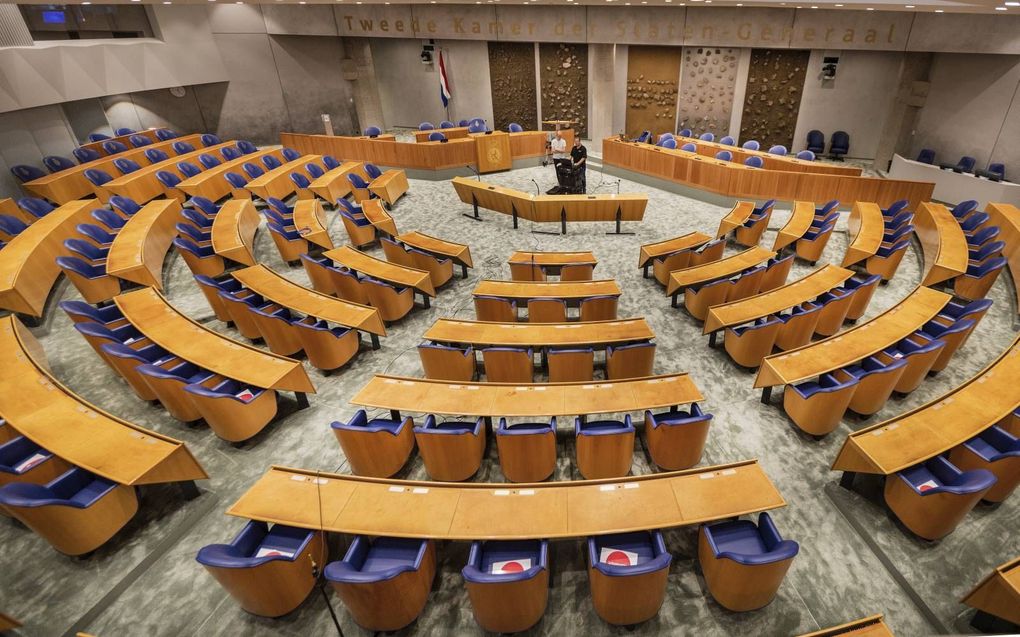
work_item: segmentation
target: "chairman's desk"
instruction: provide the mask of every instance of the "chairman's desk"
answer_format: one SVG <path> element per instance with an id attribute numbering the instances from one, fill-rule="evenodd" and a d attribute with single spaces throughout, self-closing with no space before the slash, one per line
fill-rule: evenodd
<path id="1" fill-rule="evenodd" d="M 423 335 L 424 339 L 442 343 L 470 344 L 475 347 L 489 346 L 504 347 L 577 347 L 584 346 L 603 347 L 625 343 L 649 341 L 656 336 L 644 318 L 638 318 L 585 322 L 537 324 L 533 323 L 506 323 L 460 320 L 443 318 L 436 321 Z"/>
<path id="2" fill-rule="evenodd" d="M 720 220 L 720 224 L 716 234 L 717 238 L 725 236 L 739 227 L 740 227 L 749 219 L 755 208 L 754 202 L 747 202 L 745 201 L 736 203 L 729 213 Z"/>
<path id="3" fill-rule="evenodd" d="M 826 264 L 804 277 L 773 290 L 732 302 L 713 306 L 709 310 L 702 333 L 715 335 L 716 331 L 749 323 L 761 318 L 787 310 L 817 297 L 844 283 L 854 275 L 853 271 L 830 264 Z"/>
<path id="4" fill-rule="evenodd" d="M 204 168 L 199 159 L 202 154 L 209 154 L 218 159 L 222 159 L 221 151 L 226 148 L 236 148 L 236 141 L 228 141 L 181 155 L 142 167 L 135 171 L 120 176 L 96 188 L 97 192 L 104 191 L 129 198 L 141 205 L 157 197 L 169 195 L 169 190 L 157 177 L 157 171 L 167 171 L 182 180 L 187 176 L 176 166 L 179 162 L 188 161 L 200 169 Z"/>
<path id="5" fill-rule="evenodd" d="M 885 218 L 882 210 L 877 204 L 859 201 L 853 204 L 848 222 L 848 230 L 852 238 L 842 263 L 843 268 L 865 260 L 875 255 L 881 246 L 885 231 Z"/>
<path id="6" fill-rule="evenodd" d="M 365 170 L 365 162 L 355 161 L 344 161 L 340 166 L 326 171 L 323 175 L 312 180 L 309 187 L 313 194 L 334 205 L 338 199 L 344 198 L 351 193 L 352 187 L 348 178 L 348 174 L 356 174 L 367 183 L 372 181 Z"/>
<path id="7" fill-rule="evenodd" d="M 1014 289 L 1020 290 L 1020 208 L 1014 205 L 1001 203 L 991 203 L 984 209 L 990 216 L 990 223 L 1000 228 L 1000 239 L 1006 244 L 1002 251 L 1009 265 L 1009 271 L 1014 284 Z M 1018 312 L 1020 312 L 1020 304 L 1018 304 Z"/>
<path id="8" fill-rule="evenodd" d="M 967 239 L 959 223 L 946 206 L 931 202 L 926 202 L 915 208 L 913 221 L 915 232 L 922 247 L 923 255 L 923 285 L 932 285 L 953 279 L 967 270 L 969 256 Z"/>
<path id="9" fill-rule="evenodd" d="M 814 202 L 796 201 L 793 205 L 791 215 L 788 221 L 778 232 L 772 249 L 777 252 L 801 239 L 810 229 L 815 216 L 815 206 Z"/>
<path id="10" fill-rule="evenodd" d="M 786 502 L 755 459 L 741 462 L 688 470 L 600 480 L 512 484 L 456 483 L 393 480 L 326 473 L 272 466 L 226 513 L 244 518 L 330 532 L 463 541 L 570 538 L 692 525 L 783 507 Z"/>
<path id="11" fill-rule="evenodd" d="M 1020 405 L 1020 342 L 1019 338 L 994 361 L 966 383 L 939 398 L 906 413 L 850 434 L 845 441 L 832 466 L 833 471 L 844 471 L 844 484 L 849 485 L 856 473 L 890 475 L 947 451 L 965 442 L 1010 414 Z"/>
<path id="12" fill-rule="evenodd" d="M 321 155 L 313 155 L 307 154 L 292 161 L 288 162 L 249 181 L 245 186 L 247 190 L 265 201 L 272 197 L 284 200 L 296 191 L 297 187 L 290 177 L 292 173 L 298 173 L 304 175 L 310 182 L 313 178 L 306 168 L 307 163 L 321 163 Z"/>
<path id="13" fill-rule="evenodd" d="M 0 366 L 4 370 L 0 400 L 0 411 L 11 427 L 37 444 L 72 464 L 123 485 L 135 485 L 180 482 L 187 495 L 198 495 L 192 481 L 209 477 L 184 443 L 122 420 L 100 409 L 72 392 L 52 375 L 42 347 L 32 334 L 15 316 L 0 317 Z"/>
<path id="14" fill-rule="evenodd" d="M 977 609 L 981 613 L 985 613 L 1005 620 L 1015 625 L 1020 625 L 1020 558 L 1016 558 L 999 566 L 987 576 L 963 599 L 962 603 Z M 1006 631 L 1010 629 L 1003 627 Z"/>
<path id="15" fill-rule="evenodd" d="M 268 150 L 260 150 L 220 164 L 211 168 L 204 169 L 197 175 L 184 179 L 176 188 L 191 196 L 201 196 L 215 202 L 225 197 L 232 192 L 233 187 L 226 179 L 225 175 L 229 172 L 234 172 L 248 181 L 249 177 L 242 167 L 246 163 L 252 163 L 262 169 L 264 168 L 263 158 L 270 156 L 283 163 L 287 161 L 280 148 Z M 200 164 L 196 162 L 197 167 L 202 168 Z"/>
<path id="16" fill-rule="evenodd" d="M 106 268 L 107 274 L 132 282 L 162 290 L 162 269 L 165 256 L 177 234 L 175 226 L 180 218 L 181 206 L 175 198 L 152 201 L 144 205 L 138 212 L 131 216 L 116 235 L 107 255 Z"/>
<path id="17" fill-rule="evenodd" d="M 800 637 L 895 637 L 886 624 L 881 613 L 868 617 L 829 628 L 801 635 Z"/>
<path id="18" fill-rule="evenodd" d="M 686 288 L 692 286 L 731 277 L 759 265 L 776 256 L 775 252 L 759 246 L 755 246 L 725 258 L 707 263 L 677 270 L 671 272 L 666 294 L 673 297 L 672 304 L 676 308 L 679 294 Z"/>
<path id="19" fill-rule="evenodd" d="M 763 388 L 763 402 L 768 402 L 773 386 L 795 384 L 855 363 L 907 337 L 937 315 L 952 298 L 948 294 L 920 285 L 896 306 L 866 322 L 832 336 L 786 352 L 765 357 L 755 379 L 754 388 Z"/>
<path id="20" fill-rule="evenodd" d="M 131 136 L 140 136 L 149 140 L 154 144 L 162 141 L 156 134 L 156 129 L 146 129 L 130 133 L 80 145 L 79 148 L 84 148 L 98 153 L 102 156 L 109 155 L 104 148 L 103 144 L 110 141 L 119 142 L 130 149 L 134 147 L 130 140 Z M 181 138 L 175 138 L 170 140 L 171 142 L 176 141 Z M 146 146 L 142 148 L 147 148 L 150 146 Z"/>
<path id="21" fill-rule="evenodd" d="M 428 271 L 411 268 L 375 258 L 348 245 L 342 247 L 324 252 L 323 255 L 338 264 L 356 272 L 367 275 L 372 278 L 388 282 L 401 287 L 411 287 L 418 291 L 423 296 L 425 307 L 429 307 L 429 297 L 437 296 Z"/>
<path id="22" fill-rule="evenodd" d="M 714 158 L 718 152 L 727 151 L 733 155 L 733 162 L 744 164 L 745 160 L 751 157 L 760 157 L 763 161 L 763 168 L 767 170 L 778 170 L 790 172 L 800 172 L 839 175 L 858 176 L 862 174 L 862 168 L 801 159 L 788 155 L 778 155 L 759 150 L 751 150 L 715 142 L 709 142 L 697 138 L 685 137 L 677 135 L 675 139 L 678 147 L 690 143 L 696 144 L 696 154 Z"/>
<path id="23" fill-rule="evenodd" d="M 711 160 L 695 153 L 669 149 L 611 138 L 603 140 L 603 160 L 606 165 L 611 165 L 738 199 L 771 199 L 793 201 L 798 200 L 815 202 L 832 200 L 847 201 L 872 201 L 885 208 L 900 199 L 909 200 L 912 209 L 931 198 L 933 183 L 856 176 L 760 169 L 751 168 L 740 163 Z"/>
<path id="24" fill-rule="evenodd" d="M 311 243 L 328 250 L 335 247 L 328 233 L 326 215 L 322 202 L 317 199 L 309 199 L 296 202 L 293 209 L 293 225 L 302 238 Z"/>
<path id="25" fill-rule="evenodd" d="M 439 257 L 452 259 L 455 263 L 461 266 L 463 277 L 467 278 L 467 268 L 473 268 L 473 262 L 468 245 L 447 241 L 415 230 L 411 232 L 395 235 L 396 240 L 410 247 Z"/>
<path id="26" fill-rule="evenodd" d="M 85 178 L 84 173 L 86 169 L 99 169 L 113 176 L 120 173 L 113 164 L 113 160 L 121 158 L 133 160 L 142 166 L 152 164 L 145 155 L 145 150 L 152 149 L 161 150 L 171 157 L 178 155 L 171 146 L 175 142 L 182 141 L 197 148 L 201 148 L 201 135 L 195 134 L 111 155 L 27 182 L 23 186 L 34 194 L 59 204 L 63 204 L 78 199 L 98 194 L 95 187 Z"/>
<path id="27" fill-rule="evenodd" d="M 353 303 L 324 294 L 297 284 L 264 265 L 257 265 L 232 272 L 231 275 L 246 288 L 268 300 L 302 314 L 357 330 L 370 333 L 374 348 L 379 347 L 378 336 L 386 336 L 385 327 L 377 309 Z"/>
<path id="28" fill-rule="evenodd" d="M 691 232 L 691 233 L 663 241 L 650 244 L 645 244 L 640 247 L 638 267 L 643 269 L 643 277 L 647 278 L 653 260 L 658 257 L 685 250 L 695 249 L 711 240 L 710 236 L 700 232 Z"/>
<path id="29" fill-rule="evenodd" d="M 894 154 L 888 174 L 892 178 L 900 180 L 909 179 L 933 182 L 934 188 L 931 198 L 936 200 L 953 204 L 967 200 L 977 200 L 980 208 L 984 208 L 989 202 L 999 202 L 1020 206 L 1020 184 L 1005 181 L 997 182 L 966 173 L 959 173 L 949 170 L 942 170 L 937 166 L 919 162 Z"/>
<path id="30" fill-rule="evenodd" d="M 214 217 L 211 233 L 211 241 L 214 252 L 218 255 L 240 264 L 251 266 L 256 264 L 254 253 L 254 237 L 260 223 L 260 217 L 252 201 L 248 199 L 232 199 L 224 203 Z"/>
<path id="31" fill-rule="evenodd" d="M 611 279 L 608 280 L 578 281 L 522 281 L 482 280 L 474 289 L 473 296 L 492 296 L 524 302 L 530 299 L 543 298 L 562 299 L 569 302 L 578 302 L 587 298 L 601 296 L 621 296 L 621 291 L 616 281 Z"/>
<path id="32" fill-rule="evenodd" d="M 11 240 L 0 252 L 0 308 L 36 317 L 42 316 L 49 293 L 61 271 L 54 259 L 65 253 L 63 241 L 76 235 L 76 225 L 92 219 L 89 212 L 98 206 L 96 200 L 79 200 L 66 203 L 37 221 Z"/>
<path id="33" fill-rule="evenodd" d="M 204 369 L 258 388 L 294 391 L 302 405 L 307 405 L 306 393 L 316 392 L 302 364 L 298 361 L 271 353 L 253 346 L 238 342 L 202 326 L 171 306 L 161 294 L 152 288 L 144 288 L 116 296 L 113 300 L 129 323 L 150 340 L 169 352 Z"/>

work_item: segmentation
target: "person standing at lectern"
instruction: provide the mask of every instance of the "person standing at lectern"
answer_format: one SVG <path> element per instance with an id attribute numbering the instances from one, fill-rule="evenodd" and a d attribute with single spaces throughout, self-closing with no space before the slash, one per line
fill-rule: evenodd
<path id="1" fill-rule="evenodd" d="M 575 136 L 574 140 L 574 144 L 571 150 L 571 156 L 573 169 L 579 172 L 580 190 L 580 194 L 586 194 L 586 165 L 587 151 L 586 147 L 582 145 L 581 140 L 579 136 Z"/>
<path id="2" fill-rule="evenodd" d="M 557 128 L 555 135 L 551 143 L 551 148 L 554 167 L 567 160 L 567 144 L 561 130 Z"/>

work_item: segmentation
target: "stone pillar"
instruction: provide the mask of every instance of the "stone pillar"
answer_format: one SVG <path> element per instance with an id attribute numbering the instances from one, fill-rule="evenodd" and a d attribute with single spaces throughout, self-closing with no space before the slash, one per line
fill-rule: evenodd
<path id="1" fill-rule="evenodd" d="M 615 55 L 613 44 L 588 44 L 589 64 L 589 85 L 590 89 L 589 110 L 589 128 L 588 133 L 591 140 L 588 148 L 601 153 L 603 139 L 613 134 Z"/>
<path id="2" fill-rule="evenodd" d="M 886 117 L 873 164 L 875 170 L 888 171 L 894 153 L 910 153 L 915 129 L 921 110 L 926 100 L 929 86 L 929 75 L 933 60 L 933 53 L 905 53 L 901 61 L 899 83 L 897 95 Z"/>
<path id="3" fill-rule="evenodd" d="M 385 130 L 387 126 L 384 119 L 369 38 L 343 38 L 348 57 L 353 63 L 353 93 L 354 105 L 357 117 L 357 124 L 361 130 L 369 126 L 377 126 Z"/>
<path id="4" fill-rule="evenodd" d="M 0 47 L 17 46 L 33 46 L 33 39 L 17 5 L 13 4 L 0 4 Z"/>

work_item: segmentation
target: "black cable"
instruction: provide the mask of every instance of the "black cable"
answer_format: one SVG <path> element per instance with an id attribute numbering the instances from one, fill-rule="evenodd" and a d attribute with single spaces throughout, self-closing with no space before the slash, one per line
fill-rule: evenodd
<path id="1" fill-rule="evenodd" d="M 324 567 L 321 567 L 313 561 L 312 565 L 314 578 L 319 581 L 319 587 L 325 601 L 339 637 L 344 637 L 343 632 L 326 590 L 326 583 L 324 579 Z M 320 552 L 320 564 L 325 561 L 328 549 L 326 533 L 323 525 L 322 502 L 320 472 L 316 469 L 315 476 L 315 483 L 318 507 L 319 525 L 319 531 L 321 534 L 322 549 Z"/>

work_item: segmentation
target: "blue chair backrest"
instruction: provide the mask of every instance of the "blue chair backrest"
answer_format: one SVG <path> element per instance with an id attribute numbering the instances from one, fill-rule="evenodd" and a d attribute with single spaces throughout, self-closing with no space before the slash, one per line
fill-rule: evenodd
<path id="1" fill-rule="evenodd" d="M 748 150 L 752 150 L 756 151 L 760 149 L 760 144 L 755 140 L 749 140 L 745 141 L 741 148 Z"/>
<path id="2" fill-rule="evenodd" d="M 291 173 L 290 178 L 297 187 L 301 189 L 307 189 L 310 185 L 310 183 L 306 176 L 300 173 Z"/>
<path id="3" fill-rule="evenodd" d="M 100 159 L 101 155 L 96 151 L 92 149 L 79 147 L 74 149 L 72 153 L 78 162 L 82 164 Z"/>
<path id="4" fill-rule="evenodd" d="M 198 167 L 191 163 L 186 161 L 181 161 L 176 164 L 177 169 L 187 178 L 193 177 L 201 173 L 201 171 Z"/>
<path id="5" fill-rule="evenodd" d="M 480 133 L 485 132 L 486 128 L 484 124 L 480 124 L 476 122 L 469 125 L 468 130 L 471 133 Z"/>
<path id="6" fill-rule="evenodd" d="M 162 151 L 163 150 L 152 148 L 154 149 L 146 149 L 144 152 L 145 157 L 152 163 L 157 163 L 168 159 L 168 154 Z"/>
<path id="7" fill-rule="evenodd" d="M 89 143 L 93 143 L 110 139 L 110 136 L 104 134 L 98 133 L 92 133 L 88 135 L 88 139 Z"/>
<path id="8" fill-rule="evenodd" d="M 115 195 L 110 198 L 111 206 L 122 212 L 125 216 L 130 216 L 138 212 L 141 208 L 141 206 L 131 199 L 120 195 Z"/>
<path id="9" fill-rule="evenodd" d="M 364 135 L 370 137 L 376 137 L 381 134 L 381 129 L 376 126 L 368 126 L 364 131 Z"/>
<path id="10" fill-rule="evenodd" d="M 348 179 L 353 186 L 354 187 L 360 189 L 364 189 L 368 188 L 368 184 L 358 175 L 354 173 L 348 173 Z"/>
<path id="11" fill-rule="evenodd" d="M 84 171 L 84 175 L 94 186 L 99 186 L 112 180 L 112 177 L 104 171 L 97 169 L 87 169 Z"/>
<path id="12" fill-rule="evenodd" d="M 935 160 L 936 154 L 933 149 L 923 148 L 919 153 L 917 157 L 916 161 L 923 163 L 929 164 L 933 164 Z"/>
<path id="13" fill-rule="evenodd" d="M 240 140 L 235 144 L 242 154 L 249 154 L 257 152 L 257 147 L 251 142 L 247 140 Z"/>
<path id="14" fill-rule="evenodd" d="M 301 156 L 299 152 L 291 148 L 286 148 L 286 147 L 282 149 L 282 153 L 287 161 L 294 161 L 300 158 Z"/>
<path id="15" fill-rule="evenodd" d="M 158 139 L 162 141 L 168 141 L 179 136 L 174 130 L 163 128 L 155 130 L 155 134 Z"/>
<path id="16" fill-rule="evenodd" d="M 129 138 L 129 142 L 136 148 L 146 146 L 152 144 L 152 140 L 147 137 L 140 135 L 131 135 Z"/>
<path id="17" fill-rule="evenodd" d="M 207 133 L 201 135 L 200 139 L 203 146 L 207 147 L 217 145 L 221 143 L 220 139 L 216 135 Z"/>
<path id="18" fill-rule="evenodd" d="M 523 132 L 523 128 L 519 123 L 511 122 L 508 127 L 508 131 L 512 133 Z"/>
<path id="19" fill-rule="evenodd" d="M 965 172 L 972 172 L 976 163 L 976 158 L 969 156 L 962 156 L 956 167 Z"/>
<path id="20" fill-rule="evenodd" d="M 676 149 L 677 143 L 674 138 L 668 138 L 661 141 L 660 146 L 667 149 Z"/>
<path id="21" fill-rule="evenodd" d="M 382 171 L 378 167 L 371 163 L 366 163 L 364 167 L 366 174 L 372 179 L 376 179 L 382 175 Z"/>
<path id="22" fill-rule="evenodd" d="M 115 230 L 121 228 L 126 222 L 123 218 L 109 210 L 100 208 L 91 211 L 91 216 L 98 221 L 106 225 L 107 227 Z"/>
<path id="23" fill-rule="evenodd" d="M 136 162 L 132 160 L 123 158 L 118 158 L 113 161 L 114 166 L 124 175 L 127 175 L 140 169 L 140 165 Z"/>
<path id="24" fill-rule="evenodd" d="M 171 147 L 176 154 L 180 155 L 189 153 L 194 151 L 195 149 L 193 145 L 187 142 L 182 141 L 172 142 Z"/>
<path id="25" fill-rule="evenodd" d="M 16 165 L 10 168 L 11 173 L 21 182 L 26 182 L 46 176 L 46 173 L 42 170 L 34 166 L 24 165 Z"/>
<path id="26" fill-rule="evenodd" d="M 337 168 L 341 165 L 339 161 L 334 157 L 330 155 L 324 155 L 322 158 L 323 163 L 327 170 L 331 170 Z"/>
<path id="27" fill-rule="evenodd" d="M 688 142 L 682 145 L 680 149 L 683 151 L 692 152 L 696 152 L 697 148 L 696 144 Z"/>
<path id="28" fill-rule="evenodd" d="M 128 150 L 127 146 L 120 142 L 115 140 L 109 140 L 102 143 L 102 146 L 106 153 L 111 155 L 123 152 Z"/>
<path id="29" fill-rule="evenodd" d="M 180 223 L 175 224 L 175 228 L 177 229 L 178 233 L 187 235 L 189 238 L 197 243 L 203 242 L 209 240 L 208 230 L 205 234 L 193 225 L 178 222 Z"/>
<path id="30" fill-rule="evenodd" d="M 844 131 L 837 131 L 833 133 L 830 143 L 830 152 L 834 152 L 845 153 L 849 148 L 850 139 L 849 134 Z"/>
<path id="31" fill-rule="evenodd" d="M 7 215 L 0 214 L 0 231 L 10 236 L 16 236 L 25 230 L 28 226 L 18 218 Z"/>
<path id="32" fill-rule="evenodd" d="M 315 179 L 324 175 L 324 169 L 315 163 L 310 162 L 305 165 L 305 169 L 312 178 Z"/>
<path id="33" fill-rule="evenodd" d="M 744 164 L 756 168 L 760 168 L 764 165 L 764 160 L 758 156 L 750 156 L 745 159 Z"/>
<path id="34" fill-rule="evenodd" d="M 461 119 L 460 121 L 459 119 L 457 126 L 460 127 L 466 127 L 469 125 L 470 121 L 466 119 Z"/>
<path id="35" fill-rule="evenodd" d="M 61 268 L 75 273 L 87 278 L 93 278 L 102 275 L 103 272 L 85 262 L 85 261 L 77 257 L 66 256 L 56 257 L 56 264 Z"/>
<path id="36" fill-rule="evenodd" d="M 1004 163 L 990 163 L 988 167 L 987 172 L 992 173 L 999 176 L 1000 178 L 1004 178 L 1004 173 L 1005 169 L 1004 167 Z"/>
<path id="37" fill-rule="evenodd" d="M 421 131 L 433 130 L 435 127 L 432 123 L 428 122 L 423 122 L 419 124 L 418 130 Z"/>
<path id="38" fill-rule="evenodd" d="M 159 170 L 156 174 L 157 179 L 167 188 L 173 188 L 181 183 L 181 179 L 174 173 L 167 171 Z"/>
<path id="39" fill-rule="evenodd" d="M 768 152 L 772 154 L 784 156 L 787 154 L 787 150 L 785 146 L 781 145 L 775 145 L 770 148 Z"/>
<path id="40" fill-rule="evenodd" d="M 683 137 L 691 137 L 693 133 L 692 129 L 688 128 L 684 128 L 679 131 L 679 135 Z"/>
<path id="41" fill-rule="evenodd" d="M 218 213 L 219 209 L 214 202 L 204 197 L 199 196 L 195 196 L 190 199 L 193 206 L 197 209 L 205 213 L 206 215 L 213 216 Z"/>
<path id="42" fill-rule="evenodd" d="M 732 152 L 725 150 L 716 153 L 715 158 L 719 160 L 726 161 L 732 161 L 733 157 Z"/>
<path id="43" fill-rule="evenodd" d="M 272 170 L 281 166 L 283 163 L 274 156 L 270 155 L 262 156 L 262 161 L 264 165 L 268 170 Z"/>
<path id="44" fill-rule="evenodd" d="M 122 127 L 123 128 L 118 128 L 114 131 L 116 136 L 120 137 L 121 136 L 130 135 L 136 132 L 135 130 L 130 128 Z"/>
<path id="45" fill-rule="evenodd" d="M 42 199 L 33 197 L 25 197 L 18 200 L 17 204 L 19 208 L 31 215 L 40 218 L 53 211 L 56 208 L 48 202 Z"/>
<path id="46" fill-rule="evenodd" d="M 710 132 L 707 132 L 702 134 L 699 138 L 701 141 L 705 141 L 710 142 L 714 141 L 714 134 Z"/>
<path id="47" fill-rule="evenodd" d="M 443 129 L 452 128 L 456 125 L 452 122 L 447 120 L 443 120 L 440 124 L 440 128 Z"/>
<path id="48" fill-rule="evenodd" d="M 52 174 L 69 168 L 73 168 L 75 165 L 71 160 L 65 157 L 53 155 L 43 157 L 43 162 L 46 167 Z"/>
<path id="49" fill-rule="evenodd" d="M 719 143 L 727 145 L 735 145 L 736 141 L 732 136 L 727 135 L 722 138 Z"/>
<path id="50" fill-rule="evenodd" d="M 95 224 L 87 223 L 77 224 L 76 229 L 79 233 L 92 239 L 100 244 L 108 244 L 112 242 L 115 236 Z"/>
<path id="51" fill-rule="evenodd" d="M 807 134 L 807 146 L 810 148 L 815 148 L 824 149 L 825 142 L 823 133 L 818 130 L 810 130 Z"/>
<path id="52" fill-rule="evenodd" d="M 247 182 L 244 177 L 232 171 L 229 171 L 225 173 L 224 177 L 228 182 L 232 188 L 238 189 L 242 189 L 246 186 Z"/>
<path id="53" fill-rule="evenodd" d="M 228 147 L 230 146 L 219 149 L 221 154 L 225 160 L 230 161 L 240 158 L 241 154 L 239 150 L 235 147 Z"/>
<path id="54" fill-rule="evenodd" d="M 213 168 L 221 163 L 219 159 L 209 154 L 204 153 L 198 156 L 199 162 L 207 169 Z"/>
<path id="55" fill-rule="evenodd" d="M 91 260 L 98 260 L 104 258 L 108 252 L 95 246 L 91 243 L 82 239 L 70 238 L 63 241 L 64 247 L 71 251 Z"/>
<path id="56" fill-rule="evenodd" d="M 434 131 L 428 135 L 428 140 L 433 142 L 438 141 L 445 141 L 447 138 L 443 133 L 438 131 Z"/>
<path id="57" fill-rule="evenodd" d="M 810 150 L 802 150 L 796 154 L 796 158 L 802 160 L 810 161 L 814 161 L 816 157 L 814 152 Z"/>
<path id="58" fill-rule="evenodd" d="M 260 167 L 250 162 L 245 162 L 242 166 L 242 168 L 249 177 L 253 179 L 265 173 Z"/>

